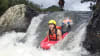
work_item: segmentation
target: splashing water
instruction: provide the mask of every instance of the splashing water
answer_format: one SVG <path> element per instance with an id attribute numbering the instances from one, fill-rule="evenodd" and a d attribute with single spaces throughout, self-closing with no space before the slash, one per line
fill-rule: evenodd
<path id="1" fill-rule="evenodd" d="M 85 52 L 81 45 L 80 45 L 81 43 L 84 39 L 85 34 L 86 24 L 81 25 L 79 28 L 77 28 L 75 32 L 72 33 L 74 34 L 70 33 L 68 34 L 63 41 L 60 42 L 62 43 L 61 45 L 59 41 L 58 45 L 56 45 L 49 50 L 42 50 L 41 48 L 37 48 L 36 45 L 37 41 L 36 37 L 40 34 L 35 32 L 37 31 L 35 30 L 39 30 L 36 28 L 38 28 L 42 21 L 45 16 L 47 16 L 47 14 L 42 14 L 38 16 L 33 18 L 31 23 L 26 33 L 18 32 L 13 32 L 15 31 L 5 33 L 4 35 L 0 36 L 0 56 L 56 56 L 54 55 L 59 56 L 81 56 L 83 53 L 84 55 L 87 54 L 87 53 L 88 52 L 84 53 Z M 21 42 L 18 41 L 22 39 L 22 40 L 25 39 L 25 43 Z M 68 36 L 72 35 L 75 37 L 70 37 Z M 71 39 L 74 41 L 69 41 L 69 39 Z M 58 48 L 55 48 L 56 47 Z"/>
<path id="2" fill-rule="evenodd" d="M 70 50 L 58 50 L 54 48 L 51 48 L 51 50 L 48 50 L 48 51 L 37 48 L 33 46 L 32 48 L 32 46 L 28 44 L 16 43 L 17 41 L 15 40 L 19 37 L 20 38 L 21 36 L 22 38 L 25 33 L 17 33 L 15 32 L 7 33 L 1 37 L 4 38 L 0 40 L 1 43 L 0 44 L 2 47 L 0 49 L 0 56 L 56 56 L 54 55 L 61 56 L 81 56 L 81 47 L 77 45 L 78 41 L 80 41 L 80 38 L 79 37 L 82 37 L 82 34 L 84 33 L 85 29 L 84 27 L 83 29 L 79 31 L 83 32 L 82 33 L 78 33 L 81 35 L 75 37 L 78 37 L 76 40 L 76 42 L 74 42 L 70 43 L 68 47 L 69 47 L 72 49 Z M 76 43 L 76 47 L 72 48 L 72 46 L 75 45 Z M 9 39 L 8 37 L 9 35 Z M 7 41 L 6 39 L 7 37 Z M 6 41 L 6 45 L 5 43 Z"/>
<path id="3" fill-rule="evenodd" d="M 32 45 L 33 42 L 35 42 L 34 38 L 35 39 L 36 35 L 35 35 L 35 31 L 37 29 L 38 24 L 41 22 L 40 18 L 42 18 L 44 15 L 39 15 L 38 17 L 33 18 L 33 20 L 32 20 L 33 22 L 31 23 L 34 26 L 34 29 L 33 30 L 27 30 L 31 32 L 31 34 L 29 33 L 26 34 L 26 33 L 21 33 L 19 32 L 17 33 L 17 32 L 9 32 L 4 34 L 3 36 L 1 36 L 1 38 L 0 38 L 0 44 L 1 46 L 0 46 L 0 56 L 33 56 L 33 54 L 32 54 L 33 50 L 38 49 L 36 47 L 33 48 Z M 29 34 L 30 36 L 28 36 L 29 38 L 26 38 L 27 41 L 26 41 L 26 43 L 21 43 L 21 42 L 18 42 L 20 39 L 24 39 L 24 36 L 26 36 L 27 34 Z M 28 27 L 31 28 L 31 27 Z M 38 51 L 38 50 L 35 50 Z M 34 22 L 36 22 L 34 23 Z M 32 42 L 32 41 L 34 41 Z M 37 23 L 37 24 L 36 24 Z M 35 55 L 36 56 L 36 55 Z"/>

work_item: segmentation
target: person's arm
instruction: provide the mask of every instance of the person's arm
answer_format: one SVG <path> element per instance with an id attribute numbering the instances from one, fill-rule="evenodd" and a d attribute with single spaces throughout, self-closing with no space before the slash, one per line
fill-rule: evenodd
<path id="1" fill-rule="evenodd" d="M 57 32 L 58 30 L 57 34 L 57 38 L 60 40 L 62 40 L 62 34 L 61 30 L 58 29 Z"/>

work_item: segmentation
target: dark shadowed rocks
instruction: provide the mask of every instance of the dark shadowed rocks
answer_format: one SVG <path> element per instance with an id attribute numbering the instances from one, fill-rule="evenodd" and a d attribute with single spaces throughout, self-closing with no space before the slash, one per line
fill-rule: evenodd
<path id="1" fill-rule="evenodd" d="M 96 10 L 95 10 L 92 18 L 87 27 L 87 32 L 85 41 L 83 42 L 83 46 L 89 51 L 93 54 L 94 53 L 100 52 L 100 0 L 97 0 L 96 6 Z"/>

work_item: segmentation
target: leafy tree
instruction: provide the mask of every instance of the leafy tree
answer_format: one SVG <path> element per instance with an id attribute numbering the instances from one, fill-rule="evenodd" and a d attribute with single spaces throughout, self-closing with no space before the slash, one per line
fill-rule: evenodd
<path id="1" fill-rule="evenodd" d="M 8 7 L 8 0 L 0 0 L 0 14 L 1 16 Z"/>
<path id="2" fill-rule="evenodd" d="M 0 16 L 10 7 L 15 5 L 22 4 L 28 5 L 30 7 L 35 9 L 39 11 L 41 11 L 40 6 L 35 4 L 34 4 L 28 0 L 0 0 Z"/>
<path id="3" fill-rule="evenodd" d="M 15 5 L 22 4 L 28 5 L 30 8 L 33 8 L 38 11 L 41 12 L 54 11 L 59 11 L 60 10 L 59 7 L 55 6 L 52 6 L 46 9 L 41 9 L 40 6 L 28 0 L 0 0 L 0 16 L 10 7 Z"/>

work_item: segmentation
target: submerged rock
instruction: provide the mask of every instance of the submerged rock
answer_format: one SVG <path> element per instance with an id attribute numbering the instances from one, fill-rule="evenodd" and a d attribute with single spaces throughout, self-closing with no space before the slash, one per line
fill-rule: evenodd
<path id="1" fill-rule="evenodd" d="M 27 29 L 31 21 L 31 20 L 33 17 L 38 15 L 38 12 L 31 8 L 23 4 L 19 4 L 21 5 L 16 5 L 12 7 L 9 8 L 0 18 L 0 32 L 2 32 L 14 30 L 18 32 L 25 32 Z"/>
<path id="2" fill-rule="evenodd" d="M 83 43 L 83 46 L 89 51 L 93 54 L 94 53 L 100 52 L 100 0 L 97 0 L 96 9 L 94 12 L 93 17 L 89 23 L 87 27 L 86 39 L 85 40 Z"/>

